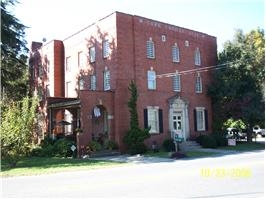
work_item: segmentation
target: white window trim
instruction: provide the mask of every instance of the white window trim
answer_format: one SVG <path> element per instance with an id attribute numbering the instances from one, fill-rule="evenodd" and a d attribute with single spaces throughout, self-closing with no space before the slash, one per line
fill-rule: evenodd
<path id="1" fill-rule="evenodd" d="M 196 83 L 195 87 L 196 93 L 202 93 L 203 92 L 202 85 L 202 78 L 199 73 L 196 78 Z"/>
<path id="2" fill-rule="evenodd" d="M 104 72 L 104 91 L 107 91 L 111 89 L 110 82 L 110 70 L 106 69 Z"/>
<path id="3" fill-rule="evenodd" d="M 102 50 L 103 48 L 103 58 L 107 58 L 109 55 L 109 42 L 107 39 L 103 41 Z"/>
<path id="4" fill-rule="evenodd" d="M 196 119 L 197 125 L 196 123 L 197 127 L 197 131 L 206 131 L 205 120 L 206 119 L 205 112 L 205 108 L 203 107 L 197 107 L 195 108 L 196 110 Z M 202 120 L 200 119 L 199 118 L 200 112 L 202 116 Z"/>
<path id="5" fill-rule="evenodd" d="M 181 90 L 181 75 L 180 74 L 175 74 L 177 75 L 173 76 L 172 82 L 173 80 L 173 91 L 178 92 L 182 91 Z M 177 87 L 175 87 L 175 84 L 177 84 Z M 176 82 L 178 83 L 175 83 Z"/>
<path id="6" fill-rule="evenodd" d="M 156 90 L 156 72 L 153 70 L 148 70 L 147 73 L 147 84 L 148 84 L 147 86 L 149 90 Z"/>
<path id="7" fill-rule="evenodd" d="M 96 51 L 95 46 L 91 46 L 89 49 L 89 57 L 90 63 L 94 63 L 96 60 Z"/>
<path id="8" fill-rule="evenodd" d="M 159 107 L 157 106 L 147 106 L 147 113 L 148 127 L 152 127 L 151 128 L 149 132 L 151 134 L 158 134 L 160 132 L 159 127 L 160 129 L 159 124 Z M 151 121 L 151 117 L 152 113 L 155 114 L 154 118 L 156 119 L 152 120 Z M 153 123 L 153 127 L 152 125 Z"/>
<path id="9" fill-rule="evenodd" d="M 180 53 L 179 48 L 176 43 L 172 46 L 172 61 L 175 63 L 179 63 L 180 61 Z"/>
<path id="10" fill-rule="evenodd" d="M 156 58 L 155 57 L 155 45 L 151 37 L 146 43 L 146 54 L 147 58 L 152 59 Z"/>
<path id="11" fill-rule="evenodd" d="M 200 66 L 201 64 L 201 56 L 199 48 L 196 48 L 194 58 L 195 65 Z"/>
<path id="12" fill-rule="evenodd" d="M 90 90 L 95 91 L 97 87 L 96 82 L 97 84 L 96 80 L 97 81 L 96 79 L 96 75 L 91 75 L 90 78 Z"/>

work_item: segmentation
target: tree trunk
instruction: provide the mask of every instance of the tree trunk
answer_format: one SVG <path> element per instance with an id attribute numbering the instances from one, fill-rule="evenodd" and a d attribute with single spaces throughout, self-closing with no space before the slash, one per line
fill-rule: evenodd
<path id="1" fill-rule="evenodd" d="M 252 143 L 252 130 L 249 126 L 247 129 L 247 141 L 248 143 Z"/>

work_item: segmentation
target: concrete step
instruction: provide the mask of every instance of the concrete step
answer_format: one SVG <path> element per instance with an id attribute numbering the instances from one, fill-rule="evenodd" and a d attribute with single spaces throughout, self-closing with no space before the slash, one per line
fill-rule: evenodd
<path id="1" fill-rule="evenodd" d="M 202 148 L 197 142 L 193 141 L 186 141 L 179 144 L 179 146 L 180 150 L 183 151 L 192 151 L 202 149 Z"/>
<path id="2" fill-rule="evenodd" d="M 91 153 L 92 154 L 88 157 L 95 158 L 103 157 L 112 156 L 117 156 L 122 154 L 118 151 L 103 150 L 101 151 L 99 151 Z"/>

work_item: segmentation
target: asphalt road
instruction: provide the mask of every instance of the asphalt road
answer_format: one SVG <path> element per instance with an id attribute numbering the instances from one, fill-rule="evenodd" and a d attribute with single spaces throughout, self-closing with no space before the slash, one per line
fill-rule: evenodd
<path id="1" fill-rule="evenodd" d="M 245 198 L 251 197 L 262 198 L 264 194 L 264 151 L 259 151 L 255 152 L 227 155 L 216 157 L 205 158 L 189 160 L 177 160 L 161 162 L 151 162 L 111 168 L 94 170 L 70 172 L 45 175 L 24 177 L 2 178 L 2 197 L 7 198 L 9 197 L 22 198 L 32 197 L 37 198 L 43 197 L 48 198 L 64 197 L 75 198 L 81 197 L 86 198 L 110 198 L 114 199 L 119 197 L 126 198 L 188 198 L 204 198 L 211 197 L 234 198 L 236 197 Z"/>

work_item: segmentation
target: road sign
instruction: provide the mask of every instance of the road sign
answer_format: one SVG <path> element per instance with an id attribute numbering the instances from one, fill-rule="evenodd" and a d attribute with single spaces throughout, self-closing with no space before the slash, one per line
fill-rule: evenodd
<path id="1" fill-rule="evenodd" d="M 76 146 L 74 145 L 73 146 L 72 144 L 71 149 L 73 152 L 76 150 Z"/>

